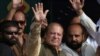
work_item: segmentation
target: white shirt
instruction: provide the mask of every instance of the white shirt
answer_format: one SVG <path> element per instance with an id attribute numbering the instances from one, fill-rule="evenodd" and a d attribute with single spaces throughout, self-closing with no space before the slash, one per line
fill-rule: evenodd
<path id="1" fill-rule="evenodd" d="M 92 48 L 94 47 L 92 47 L 85 42 L 82 44 L 81 51 L 81 56 L 95 56 L 95 50 Z M 80 56 L 77 52 L 68 47 L 64 42 L 61 46 L 62 47 L 62 51 L 67 55 L 65 56 Z"/>
<path id="2" fill-rule="evenodd" d="M 98 45 L 95 39 L 90 36 L 89 36 L 86 41 L 87 43 L 88 44 L 92 46 L 94 48 L 95 52 L 96 52 Z"/>
<path id="3" fill-rule="evenodd" d="M 84 12 L 80 17 L 82 25 L 86 28 L 89 33 L 97 42 L 100 47 L 100 31 L 97 31 L 97 26 Z M 100 28 L 99 27 L 99 29 L 100 29 Z M 92 41 L 92 40 L 91 39 L 91 41 Z"/>

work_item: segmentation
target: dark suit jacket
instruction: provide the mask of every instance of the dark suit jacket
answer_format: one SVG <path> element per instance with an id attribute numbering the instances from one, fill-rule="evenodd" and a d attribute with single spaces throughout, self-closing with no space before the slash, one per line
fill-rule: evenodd
<path id="1" fill-rule="evenodd" d="M 4 43 L 0 43 L 0 56 L 15 56 L 10 47 L 10 46 Z"/>

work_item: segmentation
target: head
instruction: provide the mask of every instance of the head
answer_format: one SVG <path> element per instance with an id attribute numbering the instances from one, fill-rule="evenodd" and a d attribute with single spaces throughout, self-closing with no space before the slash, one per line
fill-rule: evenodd
<path id="1" fill-rule="evenodd" d="M 15 44 L 16 42 L 17 44 L 18 34 L 19 34 L 18 31 L 18 27 L 17 23 L 9 21 L 6 21 L 0 24 L 2 25 L 1 28 L 2 32 L 1 30 L 2 33 L 2 37 L 4 38 L 2 38 L 4 42 L 6 42 L 10 44 L 11 45 Z"/>
<path id="2" fill-rule="evenodd" d="M 76 50 L 80 48 L 81 48 L 82 44 L 84 41 L 86 36 L 85 35 L 86 32 L 84 28 L 81 24 L 77 23 L 72 23 L 74 24 L 70 24 L 67 29 L 65 35 L 66 39 L 66 43 L 71 49 Z"/>
<path id="3" fill-rule="evenodd" d="M 73 19 L 71 21 L 71 23 L 80 23 L 80 17 L 78 16 L 77 16 L 73 17 Z"/>
<path id="4" fill-rule="evenodd" d="M 23 33 L 26 25 L 26 21 L 25 14 L 24 13 L 20 11 L 16 11 L 16 12 L 12 20 L 18 22 L 19 32 L 22 33 Z"/>
<path id="5" fill-rule="evenodd" d="M 44 41 L 48 44 L 54 47 L 59 47 L 61 43 L 63 35 L 63 27 L 59 24 L 54 22 L 50 24 L 49 24 L 46 31 L 45 36 L 45 40 Z"/>

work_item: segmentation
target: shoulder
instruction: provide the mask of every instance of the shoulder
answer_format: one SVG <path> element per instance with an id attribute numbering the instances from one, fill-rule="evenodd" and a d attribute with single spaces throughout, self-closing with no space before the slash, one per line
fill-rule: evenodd
<path id="1" fill-rule="evenodd" d="M 93 56 L 95 56 L 96 53 L 94 49 L 91 45 L 87 44 L 85 44 L 82 48 L 82 53 L 83 51 L 84 55 Z"/>
<path id="2" fill-rule="evenodd" d="M 9 46 L 5 44 L 1 43 L 0 44 L 0 56 L 14 56 L 14 54 Z"/>

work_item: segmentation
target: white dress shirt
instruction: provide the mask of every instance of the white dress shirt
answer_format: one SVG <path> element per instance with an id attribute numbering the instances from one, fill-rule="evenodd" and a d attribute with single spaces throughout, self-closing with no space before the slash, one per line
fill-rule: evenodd
<path id="1" fill-rule="evenodd" d="M 100 29 L 100 27 L 93 22 L 84 12 L 80 17 L 82 25 L 86 28 L 88 32 L 96 41 L 99 46 L 100 46 L 100 31 L 97 31 L 97 28 Z M 92 41 L 91 39 L 90 41 Z"/>

